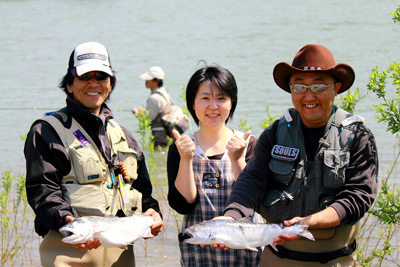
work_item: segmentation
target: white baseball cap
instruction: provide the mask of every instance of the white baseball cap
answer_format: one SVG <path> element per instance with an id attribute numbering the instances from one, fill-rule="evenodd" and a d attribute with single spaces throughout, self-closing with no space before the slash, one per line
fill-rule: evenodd
<path id="1" fill-rule="evenodd" d="M 155 79 L 154 78 L 158 79 L 163 80 L 165 76 L 165 74 L 161 67 L 156 66 L 152 66 L 154 67 L 149 68 L 146 72 L 140 75 L 139 78 L 146 81 L 151 80 Z"/>
<path id="2" fill-rule="evenodd" d="M 87 42 L 79 45 L 75 48 L 70 57 L 69 66 L 69 70 L 73 76 L 80 76 L 85 73 L 92 71 L 99 71 L 104 72 L 110 75 L 110 76 L 114 76 L 110 61 L 108 52 L 104 45 L 96 42 Z"/>

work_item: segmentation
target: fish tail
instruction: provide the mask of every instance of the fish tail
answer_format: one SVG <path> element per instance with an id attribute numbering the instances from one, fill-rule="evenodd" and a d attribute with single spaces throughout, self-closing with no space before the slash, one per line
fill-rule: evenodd
<path id="1" fill-rule="evenodd" d="M 300 232 L 297 234 L 304 237 L 310 240 L 315 241 L 315 239 L 310 231 L 308 231 L 309 224 L 303 220 L 302 220 L 295 224 L 300 226 Z"/>

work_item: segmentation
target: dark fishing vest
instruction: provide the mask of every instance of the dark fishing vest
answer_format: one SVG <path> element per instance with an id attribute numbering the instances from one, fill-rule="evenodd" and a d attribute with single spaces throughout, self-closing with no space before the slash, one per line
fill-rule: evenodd
<path id="1" fill-rule="evenodd" d="M 350 160 L 350 150 L 358 123 L 363 123 L 363 117 L 353 115 L 333 105 L 333 112 L 325 128 L 324 135 L 319 141 L 319 145 L 313 161 L 308 161 L 305 147 L 300 114 L 294 109 L 289 109 L 279 122 L 276 133 L 277 143 L 270 152 L 272 157 L 269 166 L 273 174 L 273 181 L 265 196 L 260 209 L 262 216 L 272 223 L 279 223 L 297 216 L 304 217 L 322 210 L 331 205 L 335 200 L 335 196 L 345 184 L 345 172 Z M 343 247 L 354 241 L 356 226 L 345 226 L 340 228 L 312 231 L 315 237 L 329 240 L 325 246 L 318 242 L 308 242 L 302 239 L 284 244 L 290 248 L 299 251 L 304 251 L 304 246 L 295 243 L 307 242 L 307 251 L 328 251 Z M 315 245 L 315 250 L 311 249 Z"/>
<path id="2" fill-rule="evenodd" d="M 113 120 L 109 120 L 107 124 L 107 132 L 113 154 L 118 154 L 119 161 L 123 162 L 127 172 L 131 179 L 129 183 L 120 182 L 117 175 L 111 176 L 112 171 L 104 159 L 101 153 L 93 141 L 81 125 L 71 116 L 72 122 L 70 128 L 66 128 L 62 122 L 66 123 L 68 116 L 61 110 L 56 113 L 57 117 L 51 115 L 43 117 L 42 120 L 46 121 L 55 129 L 59 136 L 70 157 L 71 167 L 70 173 L 63 177 L 61 186 L 63 191 L 63 198 L 77 211 L 80 216 L 85 216 L 94 215 L 99 216 L 116 215 L 118 210 L 122 210 L 126 216 L 142 213 L 142 194 L 131 186 L 133 181 L 137 179 L 137 153 L 129 147 L 125 134 L 119 124 Z M 121 191 L 120 186 L 126 189 Z"/>

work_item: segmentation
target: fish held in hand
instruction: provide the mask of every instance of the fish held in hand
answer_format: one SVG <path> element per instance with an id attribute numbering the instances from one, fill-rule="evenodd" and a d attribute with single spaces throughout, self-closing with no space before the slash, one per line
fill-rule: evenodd
<path id="1" fill-rule="evenodd" d="M 85 243 L 90 239 L 97 237 L 102 241 L 102 246 L 107 247 L 118 247 L 127 249 L 127 245 L 133 245 L 133 242 L 143 237 L 152 237 L 150 227 L 155 223 L 151 216 L 144 214 L 140 215 L 135 215 L 127 217 L 114 217 L 86 216 L 78 218 L 66 224 L 58 230 L 59 232 L 65 236 L 62 241 L 66 243 L 75 244 Z"/>
<path id="2" fill-rule="evenodd" d="M 308 225 L 301 221 L 289 227 L 286 227 L 280 224 L 273 224 L 255 223 L 247 219 L 242 219 L 240 220 L 213 220 L 190 226 L 184 230 L 184 234 L 185 234 L 191 237 L 185 240 L 185 242 L 191 244 L 224 244 L 226 247 L 234 249 L 241 249 L 258 250 L 255 248 L 267 245 L 272 245 L 274 238 L 279 236 L 281 234 L 294 234 L 299 235 L 314 241 L 314 237 L 308 230 Z"/>

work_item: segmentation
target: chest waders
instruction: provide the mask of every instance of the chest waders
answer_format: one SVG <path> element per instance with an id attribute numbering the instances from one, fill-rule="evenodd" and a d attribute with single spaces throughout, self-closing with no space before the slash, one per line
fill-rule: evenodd
<path id="1" fill-rule="evenodd" d="M 73 117 L 71 126 L 68 130 L 64 125 L 68 118 L 62 110 L 56 113 L 61 120 L 54 116 L 46 116 L 42 119 L 50 124 L 57 132 L 70 157 L 71 171 L 63 177 L 61 184 L 63 197 L 77 212 L 81 216 L 115 216 L 120 209 L 126 216 L 142 213 L 142 194 L 131 186 L 133 181 L 137 179 L 137 152 L 129 148 L 126 137 L 118 123 L 113 120 L 108 120 L 107 131 L 112 153 L 118 154 L 118 159 L 123 163 L 131 180 L 126 183 L 118 183 L 117 177 L 112 178 L 113 169 L 107 164 L 100 151 L 87 133 Z M 40 253 L 43 266 L 62 266 L 75 264 L 85 266 L 135 266 L 133 247 L 129 246 L 128 250 L 117 248 L 107 248 L 101 247 L 91 250 L 81 251 L 69 244 L 65 244 L 60 240 L 64 237 L 58 232 L 50 230 L 40 245 Z M 123 188 L 129 201 L 123 200 L 122 194 L 118 186 Z"/>
<path id="2" fill-rule="evenodd" d="M 296 110 L 292 109 L 287 111 L 284 117 L 280 119 L 276 133 L 277 143 L 272 150 L 269 166 L 273 174 L 273 188 L 268 189 L 260 209 L 263 216 L 270 223 L 281 223 L 285 220 L 298 216 L 305 217 L 329 207 L 335 200 L 335 196 L 345 184 L 345 173 L 350 160 L 350 150 L 354 137 L 357 125 L 364 122 L 362 118 L 351 114 L 334 106 L 333 113 L 326 126 L 323 137 L 319 141 L 319 145 L 313 161 L 307 160 L 300 115 Z M 275 254 L 284 259 L 291 259 L 297 261 L 326 263 L 331 261 L 340 263 L 340 258 L 350 257 L 356 248 L 355 239 L 358 229 L 358 224 L 320 230 L 310 230 L 317 241 L 311 241 L 303 238 L 280 245 L 278 253 L 274 250 Z M 349 261 L 344 259 L 345 263 Z"/>

